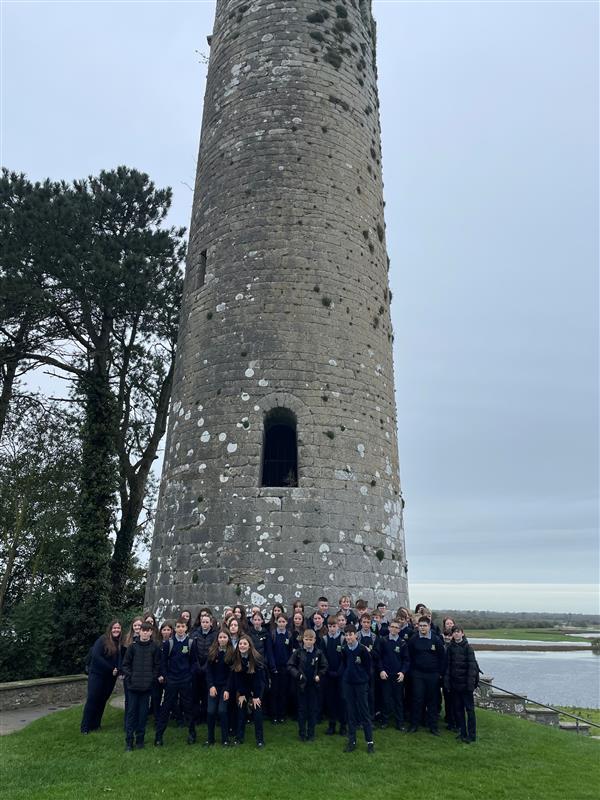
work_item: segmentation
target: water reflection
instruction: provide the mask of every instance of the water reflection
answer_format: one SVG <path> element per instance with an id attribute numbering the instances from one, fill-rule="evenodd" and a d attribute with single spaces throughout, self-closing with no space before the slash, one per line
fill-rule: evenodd
<path id="1" fill-rule="evenodd" d="M 493 683 L 505 689 L 519 693 L 523 693 L 533 700 L 552 705 L 568 705 L 585 707 L 600 708 L 600 658 L 590 651 L 558 652 L 478 651 L 476 654 L 479 665 L 485 674 L 493 676 Z"/>

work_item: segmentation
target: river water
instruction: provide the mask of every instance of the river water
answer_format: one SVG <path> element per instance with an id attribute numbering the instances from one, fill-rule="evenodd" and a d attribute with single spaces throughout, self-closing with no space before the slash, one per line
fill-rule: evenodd
<path id="1" fill-rule="evenodd" d="M 493 676 L 493 684 L 503 689 L 527 695 L 529 699 L 552 705 L 565 705 L 595 708 L 600 708 L 600 656 L 590 651 L 556 652 L 478 651 L 476 656 L 481 669 L 486 675 Z"/>

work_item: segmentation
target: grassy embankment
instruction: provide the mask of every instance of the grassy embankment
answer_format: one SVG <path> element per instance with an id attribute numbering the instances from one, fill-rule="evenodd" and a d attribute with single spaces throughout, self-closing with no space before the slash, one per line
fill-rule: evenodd
<path id="1" fill-rule="evenodd" d="M 576 636 L 568 636 L 558 631 L 551 629 L 500 628 L 498 629 L 484 629 L 470 630 L 466 631 L 467 638 L 481 638 L 498 639 L 525 640 L 545 642 L 589 642 L 590 640 L 584 637 Z M 600 631 L 598 635 L 600 638 Z"/>
<path id="2" fill-rule="evenodd" d="M 287 800 L 294 797 L 318 797 L 322 800 L 348 800 L 354 796 L 394 800 L 401 796 L 435 800 L 443 794 L 444 800 L 540 800 L 578 800 L 597 799 L 600 742 L 484 710 L 478 710 L 479 740 L 475 745 L 462 745 L 446 730 L 438 740 L 423 731 L 412 737 L 392 730 L 375 731 L 376 754 L 368 756 L 361 740 L 357 753 L 343 754 L 341 737 L 325 737 L 321 726 L 315 743 L 299 743 L 293 723 L 274 730 L 267 722 L 265 751 L 257 751 L 248 735 L 246 744 L 234 750 L 185 745 L 185 730 L 168 728 L 163 750 L 148 745 L 144 751 L 124 752 L 122 712 L 108 707 L 101 732 L 84 737 L 79 733 L 80 707 L 43 718 L 27 728 L 0 740 L 2 800 L 82 800 L 111 796 L 120 800 L 150 800 L 163 796 L 221 800 Z M 206 730 L 199 728 L 200 743 Z"/>

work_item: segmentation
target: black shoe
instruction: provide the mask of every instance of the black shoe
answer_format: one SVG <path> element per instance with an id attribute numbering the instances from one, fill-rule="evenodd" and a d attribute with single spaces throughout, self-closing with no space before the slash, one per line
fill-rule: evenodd
<path id="1" fill-rule="evenodd" d="M 407 731 L 408 734 L 412 734 L 416 733 L 418 729 L 417 726 L 410 726 Z"/>
<path id="2" fill-rule="evenodd" d="M 163 745 L 163 741 L 162 737 L 156 737 L 154 742 L 154 746 L 157 747 L 162 747 Z"/>
<path id="3" fill-rule="evenodd" d="M 383 721 L 379 724 L 379 728 L 383 730 L 388 728 L 388 723 Z"/>
<path id="4" fill-rule="evenodd" d="M 240 746 L 244 744 L 244 740 L 243 739 L 239 739 L 235 738 L 233 742 L 234 746 Z"/>
<path id="5" fill-rule="evenodd" d="M 431 728 L 430 731 L 430 733 L 431 735 L 439 737 L 440 735 L 440 734 L 439 730 L 435 728 Z"/>
<path id="6" fill-rule="evenodd" d="M 370 742 L 371 743 L 367 743 L 367 752 L 368 754 L 372 754 L 375 752 L 374 747 L 374 743 Z"/>
<path id="7" fill-rule="evenodd" d="M 306 735 L 300 731 L 299 736 L 300 741 L 305 742 L 306 740 Z"/>
<path id="8" fill-rule="evenodd" d="M 222 747 L 224 748 L 228 748 L 231 746 L 229 741 L 227 740 L 226 740 L 222 742 Z"/>
<path id="9" fill-rule="evenodd" d="M 84 735 L 89 735 L 89 730 L 85 729 L 86 730 L 81 730 L 81 734 Z"/>
<path id="10" fill-rule="evenodd" d="M 470 736 L 468 737 L 469 743 L 475 743 L 476 741 L 476 737 L 474 736 Z"/>
<path id="11" fill-rule="evenodd" d="M 195 744 L 197 740 L 196 738 L 196 734 L 189 734 L 187 738 L 187 744 L 189 745 L 193 745 Z"/>
<path id="12" fill-rule="evenodd" d="M 356 747 L 356 742 L 354 742 L 348 741 L 344 748 L 344 752 L 348 753 L 351 752 L 355 751 Z"/>
<path id="13" fill-rule="evenodd" d="M 145 744 L 144 740 L 137 740 L 136 743 L 136 749 L 144 749 Z"/>
<path id="14" fill-rule="evenodd" d="M 257 748 L 261 749 L 265 747 L 265 745 L 264 741 L 258 741 L 256 747 L 257 745 Z"/>
<path id="15" fill-rule="evenodd" d="M 471 741 L 468 737 L 464 737 L 460 736 L 462 737 L 458 737 L 459 741 L 466 744 L 470 744 L 471 742 Z"/>
<path id="16" fill-rule="evenodd" d="M 406 732 L 406 727 L 402 724 L 397 724 L 395 727 L 396 730 L 402 732 Z"/>
<path id="17" fill-rule="evenodd" d="M 326 728 L 325 734 L 329 736 L 335 734 L 335 724 L 333 725 L 330 724 L 327 729 Z"/>
<path id="18" fill-rule="evenodd" d="M 208 741 L 208 740 L 204 742 L 203 747 L 205 748 L 212 747 L 216 744 L 215 743 L 214 741 Z"/>

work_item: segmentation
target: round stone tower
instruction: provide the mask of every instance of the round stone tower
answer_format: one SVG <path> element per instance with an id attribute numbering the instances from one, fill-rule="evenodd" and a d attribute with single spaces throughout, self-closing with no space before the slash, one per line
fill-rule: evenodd
<path id="1" fill-rule="evenodd" d="M 148 580 L 146 603 L 162 616 L 178 608 L 206 603 L 218 609 L 238 601 L 268 606 L 300 597 L 310 605 L 323 593 L 335 607 L 341 593 L 396 607 L 408 601 L 398 461 L 390 312 L 375 55 L 375 27 L 369 0 L 253 0 L 218 0 L 210 55 L 171 413 Z"/>

